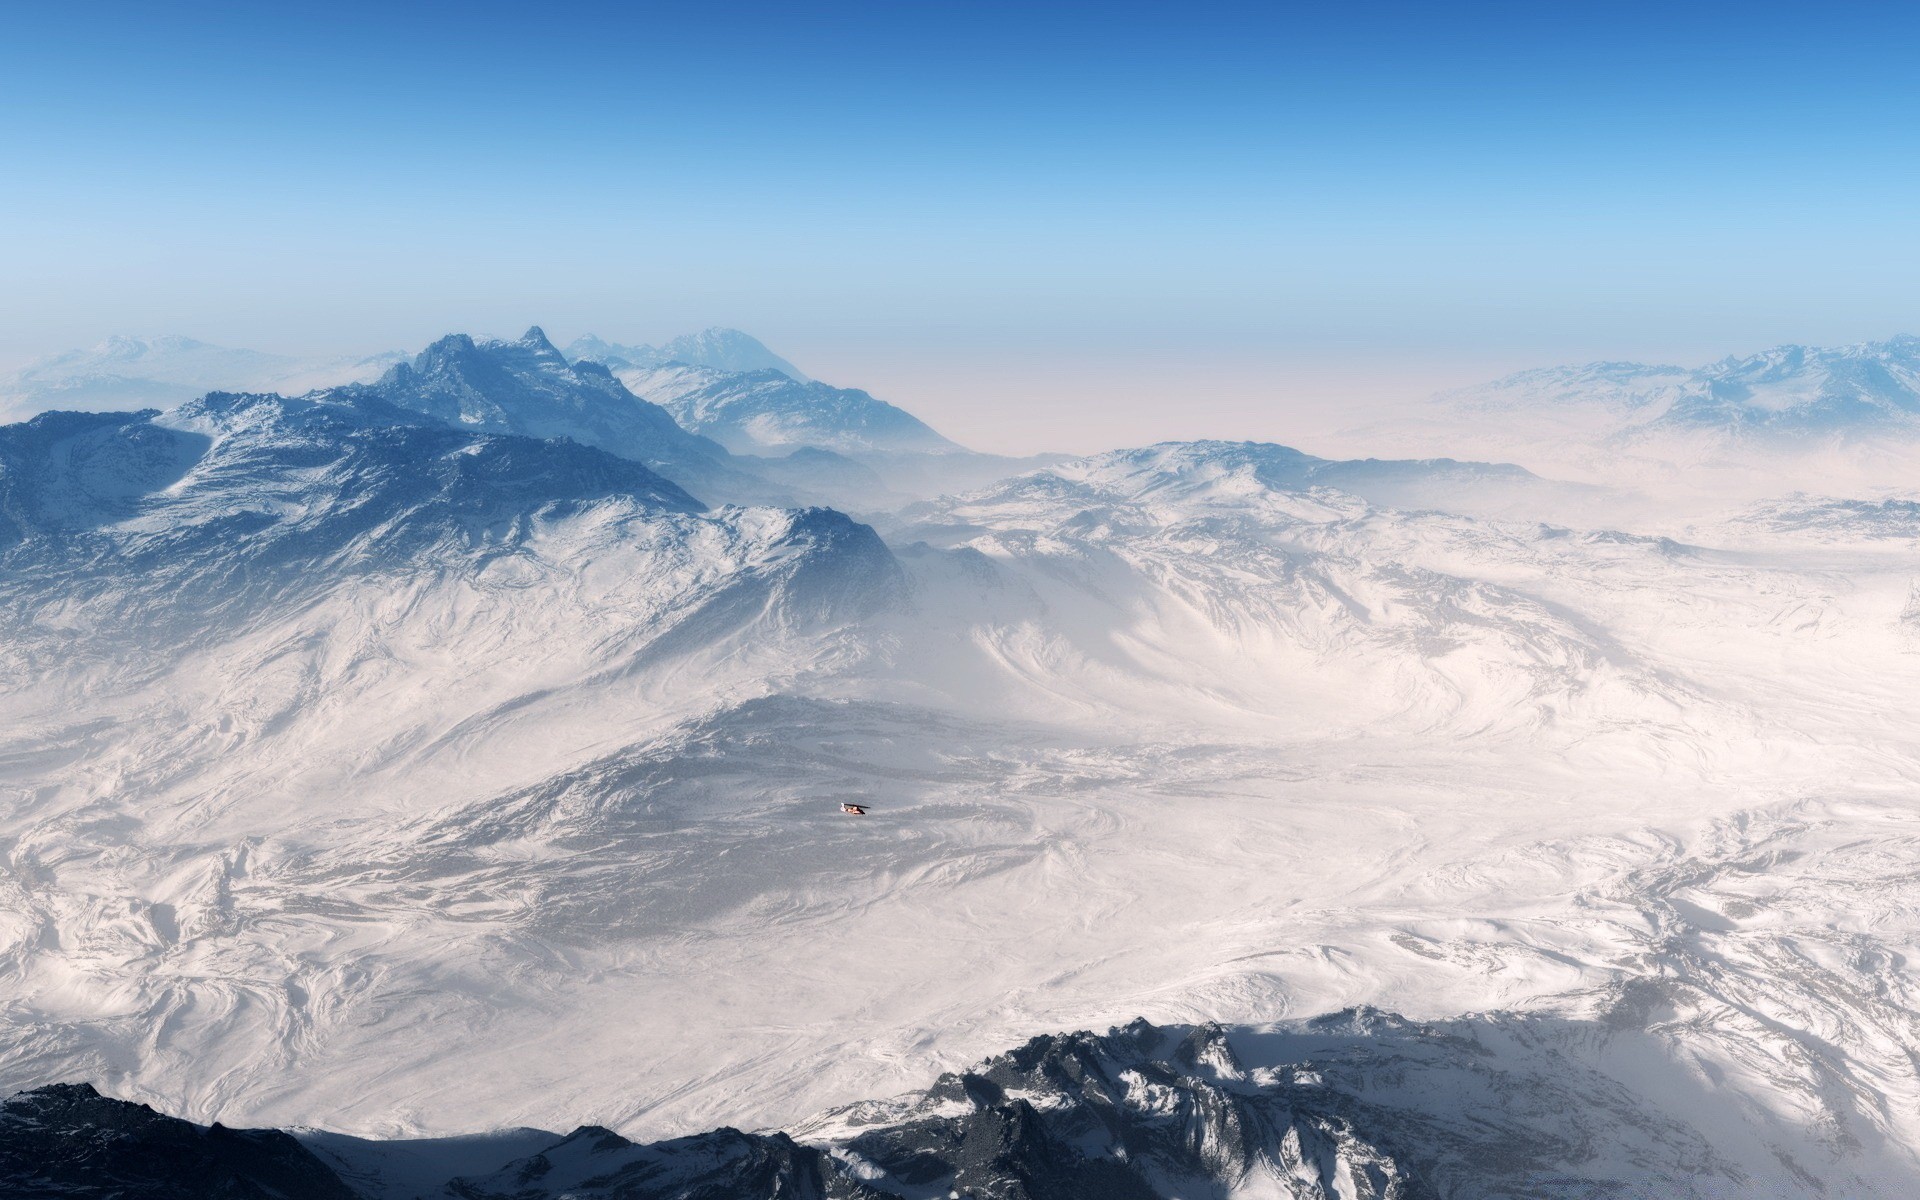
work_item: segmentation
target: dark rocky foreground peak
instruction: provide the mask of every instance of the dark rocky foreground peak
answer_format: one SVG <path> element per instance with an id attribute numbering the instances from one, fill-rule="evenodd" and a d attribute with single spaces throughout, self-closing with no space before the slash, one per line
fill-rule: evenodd
<path id="1" fill-rule="evenodd" d="M 290 1134 L 275 1130 L 234 1130 L 215 1124 L 207 1128 L 155 1112 L 149 1106 L 104 1097 L 88 1084 L 56 1084 L 16 1095 L 0 1106 L 0 1194 L 15 1200 L 94 1197 L 134 1200 L 355 1200 L 358 1194 Z"/>
<path id="2" fill-rule="evenodd" d="M 21 1093 L 0 1106 L 0 1194 L 19 1197 L 274 1196 L 290 1200 L 417 1200 L 930 1200 L 1149 1200 L 1241 1196 L 1291 1200 L 1426 1200 L 1432 1198 L 1702 1197 L 1769 1193 L 1718 1159 L 1693 1130 L 1566 1058 L 1555 1045 L 1592 1042 L 1603 1031 L 1523 1018 L 1479 1018 L 1428 1026 L 1362 1008 L 1276 1029 L 1226 1031 L 1218 1026 L 1158 1027 L 1141 1020 L 1114 1030 L 1043 1036 L 907 1096 L 834 1110 L 788 1132 L 745 1132 L 730 1128 L 643 1145 L 594 1125 L 563 1136 L 524 1131 L 444 1142 L 368 1142 L 339 1135 L 203 1128 L 70 1084 Z"/>

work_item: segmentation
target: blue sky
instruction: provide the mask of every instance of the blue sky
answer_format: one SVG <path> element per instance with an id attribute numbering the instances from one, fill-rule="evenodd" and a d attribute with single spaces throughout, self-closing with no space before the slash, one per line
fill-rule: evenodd
<path id="1" fill-rule="evenodd" d="M 1350 4 L 1018 6 L 932 4 L 573 6 L 176 4 L 4 5 L 0 81 L 0 363 L 127 333 L 171 332 L 276 351 L 329 353 L 415 346 L 448 329 L 649 338 L 715 323 L 746 327 L 824 378 L 869 386 L 980 442 L 1007 420 L 1066 430 L 1096 417 L 1127 437 L 1225 432 L 1280 437 L 1294 408 L 1416 393 L 1524 365 L 1598 356 L 1698 360 L 1787 340 L 1840 343 L 1920 328 L 1920 92 L 1911 63 L 1920 15 L 1901 5 Z"/>

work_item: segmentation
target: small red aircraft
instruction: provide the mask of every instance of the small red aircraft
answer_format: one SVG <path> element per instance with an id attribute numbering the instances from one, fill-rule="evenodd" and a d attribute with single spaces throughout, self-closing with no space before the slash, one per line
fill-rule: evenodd
<path id="1" fill-rule="evenodd" d="M 843 801 L 840 806 L 840 809 L 843 813 L 853 815 L 867 815 L 867 809 L 864 805 Z"/>

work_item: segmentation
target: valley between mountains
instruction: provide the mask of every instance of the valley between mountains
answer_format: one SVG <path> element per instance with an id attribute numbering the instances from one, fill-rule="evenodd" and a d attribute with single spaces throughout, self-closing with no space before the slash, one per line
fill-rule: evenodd
<path id="1" fill-rule="evenodd" d="M 511 342 L 448 336 L 414 356 L 314 365 L 142 342 L 42 364 L 5 385 L 20 421 L 0 427 L 0 1088 L 1 1179 L 56 1138 L 110 1125 L 204 1149 L 206 1132 L 130 1118 L 120 1099 L 202 1126 L 287 1128 L 292 1138 L 216 1145 L 224 1169 L 286 1195 L 595 1196 L 1903 1197 L 1920 1187 L 1920 724 L 1920 501 L 1908 470 L 1920 441 L 1920 342 L 1779 352 L 1692 371 L 1615 364 L 1534 374 L 1436 401 L 1435 413 L 1498 412 L 1445 446 L 1411 419 L 1377 439 L 1389 457 L 1325 457 L 1269 443 L 1201 441 L 1017 459 L 972 453 L 885 400 L 811 379 L 746 335 L 715 330 L 654 348 L 583 339 L 562 352 L 538 328 Z"/>

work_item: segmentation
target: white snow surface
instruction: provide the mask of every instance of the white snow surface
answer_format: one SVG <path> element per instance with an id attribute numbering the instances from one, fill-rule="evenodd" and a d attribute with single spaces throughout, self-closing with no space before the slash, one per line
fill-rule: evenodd
<path id="1" fill-rule="evenodd" d="M 174 603 L 165 581 L 100 576 L 22 611 L 0 650 L 0 1086 L 78 1078 L 200 1121 L 314 1126 L 368 1137 L 601 1123 L 634 1137 L 802 1122 L 813 1112 L 899 1092 L 1040 1032 L 1149 1020 L 1233 1025 L 1252 1064 L 1312 1015 L 1359 1005 L 1474 1026 L 1514 1080 L 1579 1063 L 1696 1128 L 1765 1195 L 1908 1196 L 1920 1180 L 1920 817 L 1911 698 L 1920 686 L 1919 522 L 1896 503 L 1798 495 L 1704 519 L 1620 529 L 1597 492 L 1578 523 L 1485 515 L 1475 491 L 1497 486 L 1505 514 L 1526 480 L 1451 463 L 1307 471 L 1272 446 L 1179 443 L 1087 458 L 903 511 L 882 528 L 902 575 L 867 606 L 807 599 L 878 576 L 799 536 L 810 518 L 776 509 L 671 512 L 615 499 L 543 508 L 391 560 L 377 539 L 349 541 L 323 577 L 180 634 L 124 640 Z M 105 536 L 144 539 L 239 508 L 298 523 L 345 494 L 320 463 L 266 480 L 218 469 L 235 431 L 207 427 L 212 449 L 165 487 L 176 508 L 90 515 Z M 1408 1068 L 1366 1086 L 1441 1096 L 1461 1081 Z M 1417 505 L 1372 491 L 1426 483 Z"/>

